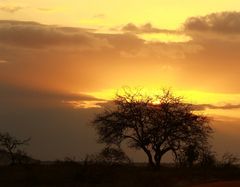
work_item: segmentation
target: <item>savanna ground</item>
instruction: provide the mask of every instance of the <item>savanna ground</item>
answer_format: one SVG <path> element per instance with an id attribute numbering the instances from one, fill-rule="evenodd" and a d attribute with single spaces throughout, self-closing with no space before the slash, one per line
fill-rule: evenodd
<path id="1" fill-rule="evenodd" d="M 240 168 L 183 168 L 162 167 L 158 170 L 143 166 L 138 166 L 130 165 L 120 166 L 98 165 L 97 164 L 89 165 L 74 163 L 58 162 L 60 163 L 46 164 L 4 166 L 0 167 L 0 186 L 6 187 L 11 186 L 70 186 L 93 187 L 108 187 L 112 186 L 121 187 L 135 186 L 142 187 L 152 187 L 156 186 L 167 187 L 189 187 L 194 186 L 205 187 L 205 183 L 223 181 L 240 181 Z M 215 187 L 212 183 L 206 187 Z M 226 187 L 231 187 L 230 183 L 227 183 Z"/>

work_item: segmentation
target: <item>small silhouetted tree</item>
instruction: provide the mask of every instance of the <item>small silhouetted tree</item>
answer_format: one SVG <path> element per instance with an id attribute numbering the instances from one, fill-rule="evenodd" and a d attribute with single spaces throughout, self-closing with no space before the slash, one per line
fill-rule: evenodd
<path id="1" fill-rule="evenodd" d="M 17 138 L 12 136 L 8 133 L 0 133 L 0 145 L 1 149 L 6 150 L 9 155 L 11 160 L 11 164 L 16 164 L 16 163 L 20 157 L 19 156 L 21 152 L 21 156 L 26 156 L 25 154 L 23 155 L 23 151 L 18 148 L 22 147 L 20 146 L 27 145 L 30 140 L 29 138 L 24 140 L 21 140 Z"/>
<path id="2" fill-rule="evenodd" d="M 96 164 L 96 163 L 99 164 L 116 165 L 118 165 L 131 164 L 131 160 L 120 147 L 111 147 L 107 146 L 109 147 L 104 147 L 99 153 L 91 155 L 87 155 L 86 159 L 85 157 L 85 162 L 89 164 L 89 163 Z"/>
<path id="3" fill-rule="evenodd" d="M 147 154 L 149 165 L 159 167 L 163 155 L 170 151 L 174 152 L 187 144 L 187 142 L 193 142 L 197 140 L 202 143 L 207 142 L 207 139 L 212 130 L 209 125 L 209 121 L 207 117 L 195 113 L 192 105 L 184 103 L 181 97 L 176 97 L 168 90 L 164 90 L 162 94 L 152 97 L 141 94 L 141 91 L 124 90 L 124 94 L 117 94 L 114 103 L 114 107 L 110 109 L 107 109 L 102 113 L 96 116 L 93 124 L 97 131 L 99 136 L 99 142 L 109 145 L 114 144 L 119 145 L 123 142 L 126 141 L 129 147 L 142 150 Z"/>

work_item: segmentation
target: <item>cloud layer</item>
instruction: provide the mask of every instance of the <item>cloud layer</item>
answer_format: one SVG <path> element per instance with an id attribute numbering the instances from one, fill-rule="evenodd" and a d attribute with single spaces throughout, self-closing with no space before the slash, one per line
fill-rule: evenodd
<path id="1" fill-rule="evenodd" d="M 95 37 L 94 35 L 89 33 L 85 29 L 69 28 L 42 25 L 37 23 L 31 22 L 4 21 L 0 21 L 0 42 L 7 45 L 34 48 L 44 48 L 54 46 L 56 47 L 67 46 L 84 49 L 96 49 L 108 46 L 107 42 L 103 39 Z"/>
<path id="2" fill-rule="evenodd" d="M 122 28 L 122 33 L 99 33 L 93 30 L 83 28 L 63 27 L 51 25 L 45 25 L 33 22 L 9 21 L 0 21 L 0 37 L 1 59 L 10 63 L 5 63 L 0 76 L 4 80 L 12 81 L 13 77 L 10 74 L 18 75 L 18 81 L 26 83 L 25 75 L 33 77 L 32 81 L 39 84 L 40 74 L 50 75 L 52 68 L 56 70 L 51 77 L 59 76 L 60 82 L 67 82 L 71 87 L 79 85 L 79 89 L 88 87 L 94 89 L 100 84 L 106 87 L 117 87 L 139 81 L 138 85 L 143 85 L 147 82 L 151 82 L 155 85 L 161 82 L 175 86 L 198 89 L 198 87 L 207 90 L 223 92 L 236 92 L 240 91 L 238 84 L 239 65 L 238 60 L 240 58 L 239 31 L 240 12 L 224 12 L 222 13 L 216 13 L 200 17 L 194 17 L 187 19 L 180 30 L 172 31 L 157 28 L 148 23 L 141 26 L 137 26 L 131 23 Z M 173 42 L 165 43 L 160 41 L 150 42 L 138 37 L 138 33 L 159 33 L 163 32 L 182 33 L 191 37 L 191 41 L 181 42 Z M 90 81 L 94 77 L 100 77 L 98 80 Z M 33 76 L 36 72 L 35 69 L 38 69 L 39 75 Z M 107 81 L 110 76 L 114 76 L 111 81 Z M 154 77 L 155 73 L 159 75 L 158 79 Z M 122 72 L 125 72 L 125 77 L 121 77 Z M 163 71 L 164 67 L 168 67 L 167 71 Z M 50 79 L 47 84 L 53 84 Z M 133 71 L 137 65 L 137 71 Z M 62 77 L 60 74 L 64 75 L 64 81 Z M 22 68 L 23 63 L 26 68 Z M 69 71 L 64 71 L 69 67 Z M 45 77 L 41 77 L 44 81 Z M 209 80 L 206 82 L 201 80 Z"/>

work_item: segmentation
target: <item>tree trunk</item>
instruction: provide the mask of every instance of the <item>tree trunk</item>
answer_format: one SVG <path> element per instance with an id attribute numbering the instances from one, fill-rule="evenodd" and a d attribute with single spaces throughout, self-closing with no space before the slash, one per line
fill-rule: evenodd
<path id="1" fill-rule="evenodd" d="M 9 153 L 11 158 L 11 165 L 14 165 L 15 163 L 15 157 L 14 153 L 10 151 Z"/>
<path id="2" fill-rule="evenodd" d="M 142 148 L 147 155 L 148 159 L 148 162 L 149 166 L 154 167 L 155 167 L 155 165 L 153 161 L 152 155 L 150 151 L 144 147 Z"/>
<path id="3" fill-rule="evenodd" d="M 156 152 L 154 156 L 154 158 L 156 165 L 155 163 L 157 169 L 158 167 L 159 169 L 160 165 L 162 156 L 163 155 L 158 152 Z"/>
<path id="4" fill-rule="evenodd" d="M 147 153 L 149 165 L 152 167 L 156 166 L 155 165 L 153 161 L 151 153 L 149 153 L 148 155 Z"/>

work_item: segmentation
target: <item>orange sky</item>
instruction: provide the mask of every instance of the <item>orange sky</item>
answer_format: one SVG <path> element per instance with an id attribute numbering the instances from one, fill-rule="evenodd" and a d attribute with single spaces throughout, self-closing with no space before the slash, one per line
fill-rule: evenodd
<path id="1" fill-rule="evenodd" d="M 14 0 L 0 1 L 0 101 L 3 105 L 0 109 L 0 115 L 7 107 L 9 116 L 14 115 L 23 105 L 28 113 L 33 107 L 38 117 L 38 110 L 46 109 L 57 115 L 60 109 L 69 112 L 78 109 L 91 115 L 89 111 L 94 110 L 95 104 L 112 98 L 116 90 L 124 86 L 137 87 L 143 87 L 145 91 L 152 94 L 164 87 L 171 87 L 176 94 L 184 96 L 186 100 L 195 104 L 204 105 L 203 112 L 215 117 L 216 121 L 222 124 L 231 121 L 236 129 L 239 129 L 240 91 L 239 77 L 240 71 L 240 13 L 237 8 L 240 4 L 239 0 L 203 1 L 197 3 L 189 0 L 180 1 L 174 0 L 169 1 L 161 0 L 137 1 L 92 0 L 86 1 L 66 1 L 54 0 L 50 1 Z M 2 123 L 15 125 L 16 121 L 12 121 L 6 116 L 2 119 Z M 221 131 L 233 133 L 234 128 L 229 129 L 225 126 L 217 126 Z M 37 116 L 31 118 L 27 123 L 35 123 Z M 12 128 L 13 133 L 19 134 L 19 130 Z M 78 123 L 82 123 L 87 119 L 79 119 Z M 31 131 L 21 131 L 23 135 Z M 74 120 L 72 129 L 76 128 Z M 52 122 L 47 120 L 46 125 Z"/>

